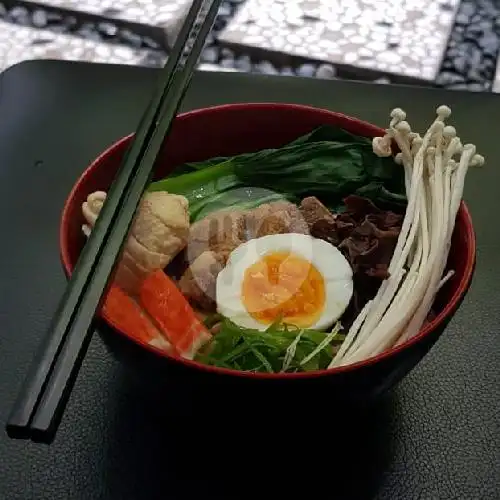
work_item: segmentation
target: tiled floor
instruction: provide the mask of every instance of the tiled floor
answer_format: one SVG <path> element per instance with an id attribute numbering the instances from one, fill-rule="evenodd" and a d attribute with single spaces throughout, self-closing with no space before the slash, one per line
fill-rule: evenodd
<path id="1" fill-rule="evenodd" d="M 65 12 L 80 14 L 90 14 L 106 20 L 112 23 L 115 22 L 142 25 L 143 31 L 155 33 L 164 33 L 169 42 L 173 41 L 178 30 L 179 25 L 191 4 L 191 0 L 43 0 L 36 2 L 25 0 L 23 4 L 35 7 L 41 4 L 45 7 L 59 10 Z"/>
<path id="2" fill-rule="evenodd" d="M 84 39 L 57 33 L 46 30 L 40 30 L 27 27 L 17 26 L 0 21 L 0 71 L 5 69 L 24 60 L 35 59 L 55 59 L 89 61 L 104 63 L 139 65 L 146 65 L 149 58 L 160 57 L 157 53 L 144 49 L 137 49 Z"/>
<path id="3" fill-rule="evenodd" d="M 497 63 L 496 73 L 495 74 L 495 78 L 492 85 L 492 91 L 498 93 L 500 93 L 500 56 Z"/>
<path id="4" fill-rule="evenodd" d="M 204 68 L 327 78 L 350 78 L 389 83 L 400 81 L 478 91 L 490 90 L 494 81 L 493 89 L 500 92 L 500 71 L 495 75 L 500 44 L 500 4 L 498 0 L 223 0 L 214 28 L 201 58 Z M 158 66 L 163 63 L 191 0 L 0 0 L 0 69 L 17 61 L 37 57 L 93 60 Z"/>
<path id="5" fill-rule="evenodd" d="M 458 6 L 460 0 L 248 0 L 221 35 L 220 40 L 240 51 L 254 49 L 273 52 L 275 58 L 287 55 L 315 59 L 335 64 L 399 76 L 434 81 L 439 70 Z"/>

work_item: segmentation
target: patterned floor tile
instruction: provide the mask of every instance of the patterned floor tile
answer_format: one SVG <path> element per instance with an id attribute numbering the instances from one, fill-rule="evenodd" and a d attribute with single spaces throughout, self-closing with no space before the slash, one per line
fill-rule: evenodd
<path id="1" fill-rule="evenodd" d="M 260 53 L 268 51 L 270 59 L 302 57 L 328 62 L 350 69 L 359 69 L 377 74 L 396 75 L 418 80 L 433 81 L 437 76 L 460 0 L 247 0 L 220 36 L 220 41 L 236 50 L 253 50 Z"/>
<path id="2" fill-rule="evenodd" d="M 55 59 L 136 65 L 150 65 L 147 60 L 156 54 L 143 49 L 135 50 L 130 48 L 87 40 L 76 37 L 60 34 L 49 31 L 17 26 L 0 21 L 0 71 L 25 60 L 38 59 Z"/>
<path id="3" fill-rule="evenodd" d="M 109 21 L 119 22 L 142 27 L 142 31 L 151 32 L 165 36 L 168 44 L 172 43 L 185 16 L 192 0 L 41 0 L 37 2 L 28 0 L 21 0 L 21 3 L 31 7 L 40 6 L 77 14 L 96 16 Z"/>
<path id="4" fill-rule="evenodd" d="M 492 84 L 492 88 L 491 90 L 496 93 L 500 93 L 500 56 L 497 61 L 496 71 L 495 73 L 495 77 Z"/>
<path id="5" fill-rule="evenodd" d="M 230 72 L 241 72 L 241 71 L 235 68 L 225 68 L 221 66 L 216 64 L 207 63 L 203 63 L 198 66 L 198 70 L 205 71 L 209 71 Z"/>

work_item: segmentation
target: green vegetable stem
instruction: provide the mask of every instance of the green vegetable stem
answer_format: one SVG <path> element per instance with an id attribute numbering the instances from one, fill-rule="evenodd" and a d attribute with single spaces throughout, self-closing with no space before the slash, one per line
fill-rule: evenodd
<path id="1" fill-rule="evenodd" d="M 198 361 L 210 365 L 243 371 L 272 373 L 285 372 L 289 373 L 322 369 L 326 369 L 344 338 L 340 333 L 340 324 L 336 325 L 332 332 L 328 333 L 305 329 L 300 329 L 277 322 L 271 325 L 264 331 L 242 328 L 227 319 L 223 319 L 220 330 L 196 357 Z"/>
<path id="2" fill-rule="evenodd" d="M 206 213 L 226 207 L 240 207 L 249 208 L 274 199 L 284 198 L 293 201 L 299 201 L 302 197 L 314 195 L 332 209 L 337 208 L 345 197 L 351 194 L 359 194 L 368 198 L 377 204 L 394 204 L 400 206 L 406 204 L 403 169 L 390 158 L 380 158 L 373 153 L 370 139 L 353 135 L 342 129 L 329 126 L 323 126 L 281 148 L 263 150 L 227 158 L 214 158 L 206 161 L 186 164 L 179 167 L 183 174 L 168 177 L 150 185 L 149 191 L 165 191 L 186 196 L 190 204 L 191 216 L 193 220 L 202 212 Z M 274 198 L 264 191 L 251 188 L 264 188 L 277 193 Z M 244 187 L 251 190 L 244 197 L 241 193 Z"/>

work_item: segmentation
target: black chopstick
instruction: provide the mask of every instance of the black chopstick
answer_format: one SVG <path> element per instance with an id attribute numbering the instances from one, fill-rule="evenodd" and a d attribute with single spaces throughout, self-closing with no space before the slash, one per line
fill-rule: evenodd
<path id="1" fill-rule="evenodd" d="M 194 0 L 167 64 L 160 78 L 160 85 L 143 117 L 123 165 L 114 181 L 100 215 L 81 256 L 49 330 L 46 342 L 33 364 L 22 392 L 8 420 L 7 430 L 12 437 L 28 437 L 35 440 L 49 441 L 53 439 L 61 414 L 91 337 L 90 333 L 94 316 L 104 295 L 108 282 L 129 230 L 142 195 L 151 177 L 154 163 L 186 90 L 206 38 L 214 22 L 221 0 Z"/>

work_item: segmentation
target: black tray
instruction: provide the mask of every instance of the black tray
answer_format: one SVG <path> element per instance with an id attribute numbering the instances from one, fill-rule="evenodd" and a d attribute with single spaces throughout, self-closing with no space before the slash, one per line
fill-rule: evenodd
<path id="1" fill-rule="evenodd" d="M 386 126 L 388 111 L 397 105 L 407 109 L 412 126 L 421 130 L 434 116 L 434 107 L 445 102 L 453 108 L 455 122 L 464 140 L 475 143 L 488 162 L 484 170 L 471 172 L 466 193 L 478 236 L 478 263 L 474 283 L 461 309 L 433 350 L 398 388 L 373 406 L 363 410 L 345 409 L 323 393 L 317 395 L 317 404 L 304 408 L 300 401 L 293 401 L 279 413 L 269 411 L 266 401 L 246 414 L 213 404 L 201 405 L 210 395 L 199 395 L 174 376 L 166 385 L 141 375 L 111 353 L 109 346 L 118 339 L 105 328 L 94 337 L 56 440 L 51 446 L 9 440 L 4 433 L 0 441 L 0 499 L 212 499 L 276 498 L 479 499 L 500 499 L 500 233 L 498 218 L 500 211 L 500 135 L 495 121 L 500 105 L 498 96 L 406 87 L 236 74 L 197 73 L 185 102 L 185 109 L 230 102 L 277 101 L 304 103 L 341 111 Z M 2 219 L 0 238 L 0 416 L 4 423 L 29 364 L 65 284 L 58 254 L 58 223 L 65 197 L 79 174 L 102 149 L 134 128 L 154 83 L 154 69 L 55 62 L 28 62 L 7 70 L 0 78 L 0 212 Z M 138 352 L 129 348 L 130 357 Z"/>

